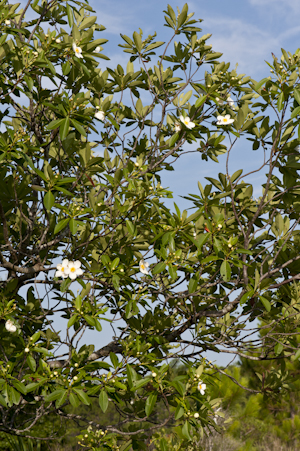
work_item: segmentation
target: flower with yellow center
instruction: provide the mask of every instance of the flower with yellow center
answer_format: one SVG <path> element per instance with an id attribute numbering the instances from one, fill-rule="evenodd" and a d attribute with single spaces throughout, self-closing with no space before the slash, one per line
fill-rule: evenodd
<path id="1" fill-rule="evenodd" d="M 82 269 L 80 268 L 81 264 L 81 262 L 77 260 L 78 261 L 70 261 L 66 269 L 65 268 L 65 272 L 70 279 L 75 280 L 77 276 L 82 275 L 83 273 Z"/>
<path id="2" fill-rule="evenodd" d="M 228 125 L 234 122 L 234 119 L 231 119 L 229 114 L 228 114 L 224 116 L 217 116 L 218 122 L 217 120 L 217 125 Z"/>
<path id="3" fill-rule="evenodd" d="M 189 117 L 183 117 L 181 114 L 180 118 L 179 118 L 182 123 L 189 129 L 191 129 L 195 127 L 195 123 L 191 121 Z"/>
<path id="4" fill-rule="evenodd" d="M 147 261 L 146 263 L 143 259 L 139 262 L 139 266 L 140 270 L 143 274 L 148 275 L 149 273 L 147 269 L 149 267 L 149 263 Z"/>
<path id="5" fill-rule="evenodd" d="M 69 260 L 68 259 L 64 259 L 61 264 L 58 264 L 57 266 L 57 270 L 55 274 L 55 277 L 58 277 L 67 278 L 68 276 L 65 271 L 69 264 Z"/>
<path id="6" fill-rule="evenodd" d="M 83 58 L 82 51 L 83 50 L 74 43 L 72 45 L 73 51 L 74 51 L 76 56 L 79 58 Z"/>
<path id="7" fill-rule="evenodd" d="M 205 393 L 206 388 L 206 384 L 201 381 L 199 381 L 198 386 L 199 387 L 197 387 L 201 394 L 202 395 L 206 394 Z"/>

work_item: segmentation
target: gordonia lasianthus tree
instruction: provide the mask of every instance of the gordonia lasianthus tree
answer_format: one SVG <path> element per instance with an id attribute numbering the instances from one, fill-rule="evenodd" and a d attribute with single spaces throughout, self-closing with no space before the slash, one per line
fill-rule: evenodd
<path id="1" fill-rule="evenodd" d="M 76 420 L 81 444 L 99 449 L 142 450 L 161 427 L 171 427 L 181 446 L 198 443 L 201 434 L 217 427 L 215 413 L 221 401 L 209 396 L 217 369 L 207 364 L 201 353 L 209 350 L 225 352 L 255 360 L 274 360 L 274 371 L 262 375 L 256 391 L 276 394 L 285 388 L 288 375 L 284 363 L 286 359 L 298 360 L 300 238 L 299 231 L 299 178 L 300 50 L 293 55 L 285 52 L 271 64 L 271 75 L 259 82 L 231 70 L 212 49 L 186 5 L 175 13 L 169 5 L 164 17 L 171 36 L 167 44 L 136 31 L 131 38 L 121 35 L 121 46 L 129 57 L 128 66 L 104 69 L 110 64 L 102 53 L 106 40 L 99 37 L 104 27 L 98 24 L 91 8 L 86 2 L 57 0 L 29 1 L 23 10 L 5 0 L 0 3 L 0 95 L 1 107 L 0 162 L 0 261 L 1 271 L 0 332 L 0 431 L 23 436 L 36 436 L 35 429 L 47 415 Z M 225 153 L 226 165 L 216 178 L 207 177 L 209 184 L 185 200 L 187 210 L 167 209 L 163 201 L 172 194 L 160 185 L 162 171 L 179 168 L 177 160 L 186 152 L 194 152 L 194 161 L 202 165 Z M 72 412 L 82 403 L 88 405 L 97 398 L 104 413 L 109 405 L 115 405 L 118 420 L 104 427 L 101 418 L 86 431 L 85 417 Z M 231 151 L 240 141 L 245 148 L 253 147 L 257 168 L 250 173 L 230 172 Z M 171 378 L 168 364 L 174 359 L 186 363 L 186 374 Z M 255 173 L 264 179 L 258 199 L 254 198 L 249 177 Z M 85 331 L 92 329 L 99 348 L 87 344 Z M 101 327 L 110 322 L 110 337 Z"/>

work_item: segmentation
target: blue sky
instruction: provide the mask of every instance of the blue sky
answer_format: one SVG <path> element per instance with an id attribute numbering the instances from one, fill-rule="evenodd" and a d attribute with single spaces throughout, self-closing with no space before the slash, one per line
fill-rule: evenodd
<path id="1" fill-rule="evenodd" d="M 223 52 L 222 60 L 230 62 L 233 69 L 238 62 L 238 72 L 248 75 L 257 80 L 269 76 L 269 69 L 264 60 L 272 61 L 271 52 L 280 57 L 282 47 L 294 53 L 300 44 L 300 0 L 252 0 L 204 1 L 200 0 L 188 2 L 190 12 L 195 12 L 194 19 L 203 18 L 202 26 L 203 34 L 212 33 L 212 37 L 209 42 L 215 51 Z M 91 6 L 95 9 L 99 23 L 105 26 L 106 30 L 101 33 L 101 37 L 110 40 L 105 44 L 103 53 L 110 57 L 110 62 L 100 60 L 100 66 L 114 68 L 119 64 L 126 66 L 128 57 L 118 45 L 123 42 L 119 33 L 131 36 L 133 32 L 141 28 L 146 36 L 157 31 L 157 40 L 166 41 L 171 37 L 171 30 L 163 26 L 164 22 L 163 10 L 166 9 L 168 3 L 160 0 L 114 0 L 110 2 L 102 0 L 90 0 Z M 175 171 L 162 175 L 162 185 L 171 189 L 174 193 L 174 199 L 182 209 L 190 206 L 180 196 L 190 193 L 198 194 L 197 182 L 205 183 L 204 176 L 216 177 L 218 172 L 225 172 L 225 157 L 220 157 L 220 164 L 202 161 L 200 154 L 191 154 L 183 157 L 175 167 Z M 241 139 L 233 149 L 230 166 L 231 173 L 240 168 L 245 167 L 249 170 L 256 168 L 263 157 L 260 151 L 252 152 L 250 143 Z M 264 170 L 262 174 L 255 174 L 246 180 L 254 184 L 254 196 L 258 197 L 261 192 L 261 184 L 263 177 Z M 102 346 L 101 334 L 88 331 L 84 341 L 94 342 L 96 347 Z M 169 1 L 173 9 L 181 8 L 186 1 Z M 229 362 L 228 358 L 213 357 L 220 365 Z M 108 325 L 104 324 L 105 337 L 110 331 Z M 25 0 L 21 0 L 21 4 L 25 4 Z M 172 206 L 169 200 L 167 206 Z"/>

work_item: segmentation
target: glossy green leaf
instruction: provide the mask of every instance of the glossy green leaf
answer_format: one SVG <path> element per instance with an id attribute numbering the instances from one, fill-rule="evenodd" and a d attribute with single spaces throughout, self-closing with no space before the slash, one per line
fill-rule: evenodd
<path id="1" fill-rule="evenodd" d="M 221 275 L 221 276 L 225 282 L 226 282 L 230 281 L 231 275 L 231 268 L 229 262 L 226 260 L 224 260 L 221 265 L 220 271 Z"/>
<path id="2" fill-rule="evenodd" d="M 154 408 L 155 404 L 157 400 L 157 393 L 151 393 L 148 397 L 146 401 L 145 408 L 145 412 L 148 417 L 152 412 Z"/>
<path id="3" fill-rule="evenodd" d="M 104 413 L 105 413 L 108 407 L 108 402 L 109 404 L 107 392 L 106 393 L 105 389 L 102 389 L 99 395 L 99 404 L 103 412 Z"/>
<path id="4" fill-rule="evenodd" d="M 44 197 L 43 202 L 46 209 L 46 210 L 50 211 L 53 206 L 55 202 L 54 196 L 53 195 L 51 191 L 48 191 Z"/>

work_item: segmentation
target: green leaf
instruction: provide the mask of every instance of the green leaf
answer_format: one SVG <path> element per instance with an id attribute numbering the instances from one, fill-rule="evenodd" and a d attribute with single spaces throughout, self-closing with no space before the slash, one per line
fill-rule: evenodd
<path id="1" fill-rule="evenodd" d="M 69 400 L 72 406 L 76 408 L 80 405 L 80 402 L 78 398 L 75 394 L 71 392 L 69 396 Z"/>
<path id="2" fill-rule="evenodd" d="M 55 400 L 62 398 L 66 390 L 60 389 L 55 390 L 55 391 L 48 395 L 44 397 L 45 402 L 49 403 L 54 401 Z"/>
<path id="3" fill-rule="evenodd" d="M 177 420 L 183 416 L 184 412 L 184 408 L 182 406 L 178 405 L 175 412 L 175 420 Z"/>
<path id="4" fill-rule="evenodd" d="M 69 224 L 70 230 L 73 235 L 76 235 L 77 231 L 78 223 L 74 218 L 71 218 L 69 222 Z"/>
<path id="5" fill-rule="evenodd" d="M 15 388 L 20 392 L 25 395 L 27 394 L 27 390 L 25 385 L 19 381 L 17 380 L 12 380 L 12 382 Z"/>
<path id="6" fill-rule="evenodd" d="M 7 408 L 7 404 L 4 397 L 0 394 L 0 403 L 3 407 Z"/>
<path id="7" fill-rule="evenodd" d="M 166 267 L 166 263 L 164 262 L 160 262 L 153 268 L 152 273 L 154 275 L 155 275 L 164 271 Z"/>
<path id="8" fill-rule="evenodd" d="M 85 131 L 82 125 L 77 121 L 73 119 L 70 119 L 71 123 L 80 134 L 85 137 L 87 136 Z"/>
<path id="9" fill-rule="evenodd" d="M 274 351 L 276 355 L 280 355 L 283 350 L 283 346 L 282 343 L 279 342 L 279 344 L 278 342 L 274 348 Z"/>
<path id="10" fill-rule="evenodd" d="M 170 148 L 172 148 L 177 141 L 179 137 L 179 133 L 177 131 L 176 133 L 172 135 L 172 136 L 168 141 L 167 143 Z"/>
<path id="11" fill-rule="evenodd" d="M 118 358 L 115 353 L 111 352 L 110 353 L 110 358 L 112 363 L 115 369 L 116 368 L 120 365 L 119 364 Z"/>
<path id="12" fill-rule="evenodd" d="M 268 312 L 270 312 L 271 308 L 271 304 L 270 304 L 269 300 L 262 296 L 259 296 L 259 298 L 267 311 Z"/>
<path id="13" fill-rule="evenodd" d="M 231 268 L 229 262 L 226 260 L 224 260 L 221 265 L 220 272 L 221 276 L 225 282 L 228 282 L 230 280 L 231 276 Z"/>
<path id="14" fill-rule="evenodd" d="M 69 328 L 71 327 L 75 324 L 79 317 L 78 314 L 73 314 L 75 315 L 71 316 L 67 324 L 68 329 Z"/>
<path id="15" fill-rule="evenodd" d="M 191 440 L 191 438 L 189 430 L 189 424 L 186 420 L 182 428 L 182 434 L 187 440 Z"/>
<path id="16" fill-rule="evenodd" d="M 130 235 L 135 236 L 136 234 L 135 226 L 133 224 L 130 220 L 126 220 L 126 225 L 127 229 L 130 234 Z"/>
<path id="17" fill-rule="evenodd" d="M 69 61 L 67 61 L 62 65 L 62 69 L 63 75 L 68 75 L 68 73 L 69 73 L 71 69 L 71 65 Z"/>
<path id="18" fill-rule="evenodd" d="M 102 389 L 99 395 L 99 404 L 103 412 L 104 413 L 105 413 L 108 407 L 108 397 L 107 392 L 103 389 Z"/>
<path id="19" fill-rule="evenodd" d="M 54 120 L 44 128 L 48 129 L 46 130 L 51 130 L 59 128 L 63 123 L 65 119 L 56 119 L 58 120 Z"/>
<path id="20" fill-rule="evenodd" d="M 146 401 L 145 410 L 146 415 L 149 416 L 153 410 L 154 407 L 157 399 L 157 393 L 151 393 L 147 399 Z"/>
<path id="21" fill-rule="evenodd" d="M 63 121 L 61 125 L 60 126 L 60 132 L 59 130 L 61 140 L 63 141 L 68 135 L 70 126 L 70 121 L 69 117 L 66 117 Z"/>
<path id="22" fill-rule="evenodd" d="M 189 293 L 193 293 L 197 290 L 198 280 L 195 278 L 191 278 L 189 282 L 188 289 Z"/>
<path id="23" fill-rule="evenodd" d="M 97 18 L 96 16 L 87 16 L 89 17 L 85 17 L 78 28 L 80 30 L 82 30 L 86 28 L 91 28 L 94 24 L 96 22 Z"/>
<path id="24" fill-rule="evenodd" d="M 59 233 L 59 232 L 67 226 L 70 220 L 70 218 L 65 218 L 67 219 L 64 219 L 58 222 L 59 223 L 55 226 L 54 233 L 55 234 Z"/>
<path id="25" fill-rule="evenodd" d="M 137 379 L 137 375 L 134 369 L 128 364 L 126 365 L 126 369 L 128 384 L 131 390 L 133 388 L 133 384 Z"/>
<path id="26" fill-rule="evenodd" d="M 36 370 L 36 362 L 34 358 L 30 355 L 27 355 L 27 356 L 26 360 L 28 365 L 31 370 L 31 371 L 35 372 Z"/>
<path id="27" fill-rule="evenodd" d="M 39 330 L 38 332 L 34 333 L 31 338 L 30 341 L 31 343 L 35 343 L 40 337 L 41 333 Z"/>
<path id="28" fill-rule="evenodd" d="M 141 52 L 142 46 L 142 42 L 140 34 L 139 34 L 136 32 L 134 32 L 133 35 L 133 39 L 136 47 L 139 53 Z"/>
<path id="29" fill-rule="evenodd" d="M 267 78 L 262 79 L 260 82 L 259 81 L 256 85 L 255 83 L 254 90 L 257 91 L 263 86 L 261 85 L 264 85 L 269 79 Z"/>
<path id="30" fill-rule="evenodd" d="M 298 104 L 300 105 L 300 92 L 296 87 L 294 90 L 294 97 Z"/>
<path id="31" fill-rule="evenodd" d="M 296 353 L 292 358 L 293 362 L 295 360 L 298 360 L 300 357 L 300 349 L 298 349 Z"/>
<path id="32" fill-rule="evenodd" d="M 199 97 L 195 103 L 195 108 L 198 108 L 203 105 L 203 102 L 204 104 L 207 98 L 207 96 L 201 96 L 203 97 Z"/>
<path id="33" fill-rule="evenodd" d="M 284 94 L 285 93 L 281 92 L 278 97 L 277 104 L 278 111 L 281 111 L 283 108 L 284 98 Z"/>
<path id="34" fill-rule="evenodd" d="M 69 27 L 72 28 L 73 24 L 73 13 L 71 7 L 67 4 L 66 6 L 68 19 Z"/>
<path id="35" fill-rule="evenodd" d="M 48 191 L 46 195 L 44 197 L 43 202 L 45 207 L 47 211 L 50 211 L 53 206 L 55 202 L 54 196 L 53 195 L 51 191 Z"/>
<path id="36" fill-rule="evenodd" d="M 299 115 L 300 113 L 300 106 L 297 107 L 292 111 L 291 118 L 292 119 Z"/>
<path id="37" fill-rule="evenodd" d="M 258 270 L 256 268 L 255 271 L 255 283 L 254 290 L 255 292 L 258 287 L 260 279 L 260 275 Z"/>
<path id="38" fill-rule="evenodd" d="M 86 405 L 90 405 L 90 401 L 88 395 L 81 389 L 74 387 L 73 389 L 76 393 L 81 401 Z"/>

